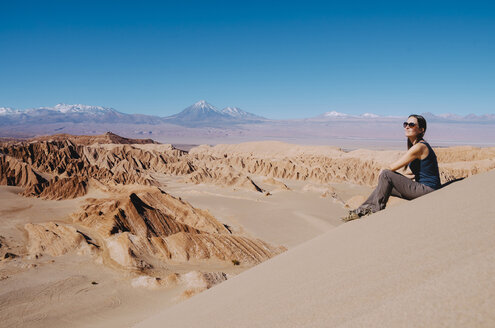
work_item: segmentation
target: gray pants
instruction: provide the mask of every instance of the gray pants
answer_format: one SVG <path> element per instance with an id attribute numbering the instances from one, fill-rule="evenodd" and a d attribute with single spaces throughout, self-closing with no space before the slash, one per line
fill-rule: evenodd
<path id="1" fill-rule="evenodd" d="M 364 203 L 356 209 L 356 213 L 364 213 L 369 210 L 372 212 L 376 212 L 385 208 L 388 200 L 391 195 L 405 199 L 411 200 L 431 192 L 435 190 L 434 189 L 423 184 L 414 181 L 396 172 L 389 170 L 383 170 L 379 177 L 378 185 L 372 193 Z"/>

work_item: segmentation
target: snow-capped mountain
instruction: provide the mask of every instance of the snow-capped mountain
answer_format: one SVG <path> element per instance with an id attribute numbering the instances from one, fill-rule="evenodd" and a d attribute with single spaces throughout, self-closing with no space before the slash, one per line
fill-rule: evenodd
<path id="1" fill-rule="evenodd" d="M 171 123 L 182 125 L 191 126 L 195 126 L 199 125 L 220 123 L 225 120 L 226 116 L 222 113 L 215 107 L 203 100 L 201 100 L 186 108 L 177 114 L 164 118 Z"/>
<path id="2" fill-rule="evenodd" d="M 117 112 L 115 109 L 98 106 L 92 106 L 80 104 L 69 105 L 69 104 L 60 103 L 51 108 L 44 108 L 47 109 L 54 110 L 63 113 L 94 113 L 98 114 L 100 113 Z"/>
<path id="3" fill-rule="evenodd" d="M 11 115 L 16 113 L 20 111 L 13 109 L 9 107 L 0 107 L 0 115 Z"/>
<path id="4" fill-rule="evenodd" d="M 221 116 L 222 112 L 212 105 L 203 100 L 201 100 L 186 108 L 176 115 L 176 117 L 188 117 L 193 116 L 199 118 L 204 117 Z"/>
<path id="5" fill-rule="evenodd" d="M 253 119 L 262 119 L 262 117 L 245 111 L 237 107 L 230 107 L 230 106 L 221 110 L 222 113 L 229 115 L 236 118 Z"/>
<path id="6" fill-rule="evenodd" d="M 51 107 L 40 107 L 21 110 L 8 107 L 0 107 L 0 126 L 24 126 L 60 123 L 84 124 L 88 123 L 101 124 L 114 123 L 137 124 L 148 124 L 152 125 L 166 123 L 190 127 L 215 127 L 222 128 L 254 123 L 266 123 L 273 121 L 245 111 L 237 107 L 231 106 L 220 110 L 202 99 L 176 114 L 166 117 L 138 114 L 126 114 L 109 107 L 95 106 L 80 104 L 67 104 L 61 103 Z M 307 122 L 341 122 L 376 121 L 385 122 L 403 120 L 405 116 L 381 116 L 373 113 L 351 114 L 340 112 L 334 110 L 322 114 L 318 116 L 299 120 Z M 495 124 L 495 114 L 487 114 L 479 115 L 471 114 L 464 116 L 449 113 L 441 114 L 423 113 L 428 122 Z"/>
<path id="7" fill-rule="evenodd" d="M 182 112 L 195 112 L 208 113 L 213 112 L 220 113 L 220 111 L 214 106 L 208 103 L 204 100 L 201 100 L 183 110 Z"/>
<path id="8" fill-rule="evenodd" d="M 41 124 L 62 123 L 66 122 L 71 123 L 118 123 L 141 124 L 152 124 L 169 123 L 192 127 L 197 126 L 206 126 L 219 127 L 238 124 L 258 122 L 265 119 L 256 115 L 247 112 L 235 107 L 228 107 L 223 110 L 220 110 L 203 100 L 201 100 L 186 108 L 177 114 L 171 116 L 165 117 L 137 114 L 128 114 L 120 112 L 112 108 L 79 104 L 67 104 L 61 103 L 51 107 L 42 107 L 19 110 L 6 107 L 0 107 L 0 125 L 18 125 Z"/>
<path id="9" fill-rule="evenodd" d="M 43 124 L 68 122 L 75 123 L 143 123 L 154 124 L 162 122 L 160 117 L 135 114 L 127 114 L 119 112 L 115 109 L 98 106 L 91 106 L 79 104 L 72 105 L 66 104 L 58 104 L 52 107 L 41 107 L 22 110 L 16 110 L 9 108 L 0 108 L 0 125 Z"/>
<path id="10" fill-rule="evenodd" d="M 380 117 L 379 115 L 371 113 L 363 113 L 365 114 L 361 114 L 360 116 L 366 118 L 376 118 Z"/>
<path id="11" fill-rule="evenodd" d="M 251 113 L 242 110 L 236 107 L 229 107 L 219 110 L 214 106 L 208 103 L 204 100 L 201 100 L 183 110 L 179 113 L 165 118 L 165 120 L 171 123 L 188 126 L 223 126 L 231 124 L 237 124 L 253 122 L 255 120 L 259 120 L 263 118 Z"/>
<path id="12" fill-rule="evenodd" d="M 331 112 L 326 112 L 323 114 L 322 115 L 323 117 L 334 118 L 346 118 L 351 117 L 351 115 L 335 111 L 329 111 Z"/>
<path id="13" fill-rule="evenodd" d="M 425 117 L 428 122 L 452 122 L 463 123 L 467 122 L 474 123 L 491 123 L 495 122 L 495 114 L 487 114 L 479 115 L 471 114 L 464 116 L 450 113 L 440 114 L 435 114 L 427 112 L 420 114 Z M 309 120 L 316 120 L 320 121 L 333 120 L 343 121 L 348 120 L 358 120 L 367 119 L 385 121 L 395 120 L 403 118 L 406 116 L 382 116 L 372 113 L 364 113 L 359 115 L 355 115 L 334 111 L 329 111 Z"/>
<path id="14" fill-rule="evenodd" d="M 370 119 L 374 119 L 381 118 L 383 117 L 376 114 L 370 113 L 365 113 L 358 115 L 349 114 L 335 111 L 330 111 L 322 114 L 316 117 L 317 119 L 330 120 L 337 120 L 358 119 L 364 119 L 362 118 Z"/>
<path id="15" fill-rule="evenodd" d="M 384 116 L 375 114 L 369 112 L 357 115 L 344 113 L 335 111 L 330 111 L 312 118 L 304 119 L 306 121 L 315 121 L 320 122 L 333 121 L 337 122 L 356 121 L 361 121 L 365 120 L 385 122 L 395 121 L 399 121 L 407 118 L 407 115 L 388 115 Z M 491 124 L 495 123 L 495 114 L 485 114 L 479 115 L 471 114 L 463 116 L 456 114 L 449 113 L 439 114 L 434 114 L 430 112 L 426 112 L 421 114 L 428 122 L 443 123 L 466 123 L 487 124 Z"/>
<path id="16" fill-rule="evenodd" d="M 3 108 L 6 114 L 29 114 L 44 113 L 48 111 L 54 113 L 68 114 L 73 113 L 88 113 L 99 114 L 116 113 L 120 113 L 112 108 L 103 107 L 99 106 L 92 106 L 80 104 L 68 104 L 60 103 L 52 107 L 43 107 L 31 108 L 23 110 L 16 110 L 9 108 L 0 107 L 0 114 Z"/>

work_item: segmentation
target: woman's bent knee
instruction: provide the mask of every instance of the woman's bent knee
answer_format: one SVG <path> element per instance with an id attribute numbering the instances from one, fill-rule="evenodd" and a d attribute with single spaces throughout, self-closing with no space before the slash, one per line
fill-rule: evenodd
<path id="1" fill-rule="evenodd" d="M 382 170 L 379 177 L 382 178 L 388 177 L 393 171 L 392 171 L 388 169 L 383 169 L 385 170 Z"/>

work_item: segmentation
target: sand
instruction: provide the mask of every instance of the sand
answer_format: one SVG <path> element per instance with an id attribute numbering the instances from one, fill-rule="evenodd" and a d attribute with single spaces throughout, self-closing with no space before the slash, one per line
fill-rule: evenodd
<path id="1" fill-rule="evenodd" d="M 69 217 L 90 198 L 101 199 L 112 194 L 93 189 L 86 196 L 73 199 L 56 201 L 20 196 L 21 187 L 0 186 L 0 217 L 2 224 L 0 234 L 8 243 L 9 251 L 20 257 L 0 261 L 0 314 L 5 327 L 64 327 L 68 325 L 76 327 L 119 327 L 132 325 L 184 300 L 184 293 L 192 289 L 183 284 L 170 287 L 148 288 L 141 286 L 133 287 L 133 280 L 139 277 L 138 273 L 97 263 L 91 255 L 77 255 L 75 251 L 56 257 L 46 254 L 38 259 L 28 257 L 25 223 L 42 224 L 49 222 L 74 225 Z M 173 195 L 189 202 L 194 206 L 209 211 L 219 220 L 240 235 L 252 238 L 260 238 L 265 241 L 290 248 L 321 234 L 341 224 L 339 219 L 347 210 L 332 198 L 321 196 L 324 186 L 312 184 L 313 188 L 304 188 L 309 183 L 298 181 L 285 181 L 290 190 L 273 189 L 271 195 L 241 189 L 237 190 L 214 185 L 203 184 L 197 185 L 180 182 L 181 178 L 170 176 L 156 177 L 162 186 Z M 249 268 L 245 266 L 236 267 L 223 264 L 190 262 L 182 265 L 175 264 L 175 271 L 185 273 L 195 271 L 207 272 L 211 271 L 226 272 L 233 276 Z M 344 197 L 368 193 L 371 188 L 364 186 L 335 186 Z M 270 184 L 263 184 L 263 177 L 253 177 L 262 185 L 269 188 Z"/>
<path id="2" fill-rule="evenodd" d="M 364 149 L 347 151 L 331 146 L 300 146 L 270 141 L 235 145 L 196 146 L 188 154 L 168 144 L 131 144 L 116 135 L 112 140 L 122 141 L 122 144 L 105 144 L 108 137 L 33 140 L 32 145 L 9 143 L 0 146 L 0 317 L 4 327 L 121 327 L 134 325 L 153 326 L 166 322 L 171 326 L 336 326 L 340 324 L 361 325 L 361 321 L 382 322 L 385 314 L 390 321 L 389 326 L 404 325 L 404 322 L 419 322 L 396 315 L 407 315 L 408 303 L 421 309 L 423 298 L 441 297 L 449 293 L 443 290 L 430 296 L 429 283 L 456 293 L 464 292 L 454 281 L 474 289 L 466 303 L 466 319 L 455 303 L 453 312 L 461 320 L 490 318 L 478 302 L 492 288 L 479 283 L 484 272 L 492 273 L 489 263 L 479 263 L 479 248 L 494 229 L 483 215 L 489 208 L 481 206 L 486 201 L 495 168 L 495 149 L 473 147 L 438 149 L 442 181 L 470 177 L 412 202 L 391 198 L 386 210 L 365 220 L 343 224 L 340 219 L 349 209 L 359 205 L 372 190 L 380 168 L 402 154 L 399 150 L 373 151 Z M 439 322 L 452 326 L 449 316 L 439 319 L 425 310 L 425 320 L 415 326 L 434 326 Z M 482 215 L 486 220 L 468 224 L 461 215 L 476 218 Z M 388 316 L 388 307 L 403 305 Z M 465 281 L 477 277 L 477 287 Z M 430 211 L 424 218 L 415 214 Z M 461 272 L 481 268 L 482 272 Z M 476 263 L 468 268 L 462 262 Z"/>
<path id="3" fill-rule="evenodd" d="M 305 186 L 312 185 L 305 182 L 283 180 L 291 190 L 273 189 L 268 197 L 262 193 L 257 193 L 240 189 L 234 192 L 230 189 L 213 185 L 202 184 L 194 185 L 181 183 L 179 178 L 167 176 L 161 176 L 153 175 L 162 183 L 166 185 L 169 192 L 186 200 L 195 206 L 209 211 L 217 218 L 239 233 L 249 236 L 254 236 L 277 245 L 291 247 L 299 244 L 327 231 L 332 228 L 341 224 L 340 218 L 348 212 L 341 203 L 329 197 L 321 197 L 325 187 L 320 185 L 312 190 L 304 190 Z M 339 193 L 346 199 L 356 195 L 368 194 L 372 188 L 356 185 L 339 185 Z M 253 177 L 263 186 L 261 177 Z"/>
<path id="4" fill-rule="evenodd" d="M 366 218 L 345 224 L 288 251 L 236 277 L 139 324 L 134 327 L 163 327 L 165 322 L 167 327 L 493 327 L 495 323 L 495 250 L 493 240 L 495 229 L 495 210 L 492 200 L 495 189 L 495 170 L 463 180 L 415 200 L 390 208 Z"/>

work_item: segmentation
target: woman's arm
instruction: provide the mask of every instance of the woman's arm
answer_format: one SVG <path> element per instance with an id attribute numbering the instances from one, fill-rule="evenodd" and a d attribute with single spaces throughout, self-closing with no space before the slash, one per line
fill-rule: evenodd
<path id="1" fill-rule="evenodd" d="M 395 162 L 390 165 L 389 168 L 390 170 L 395 171 L 403 167 L 404 167 L 413 161 L 413 160 L 421 158 L 421 154 L 422 155 L 424 150 L 427 149 L 425 145 L 421 143 L 418 143 L 413 146 L 399 159 Z"/>

